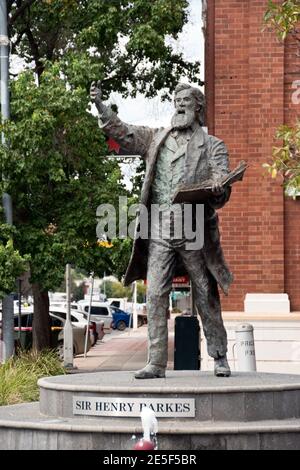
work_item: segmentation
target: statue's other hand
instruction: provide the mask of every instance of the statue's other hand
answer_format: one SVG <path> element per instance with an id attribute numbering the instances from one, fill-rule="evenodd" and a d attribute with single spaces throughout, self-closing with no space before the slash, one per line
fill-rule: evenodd
<path id="1" fill-rule="evenodd" d="M 213 183 L 212 188 L 212 192 L 214 196 L 219 196 L 224 193 L 224 189 L 221 183 L 220 183 L 216 181 L 216 182 Z"/>
<path id="2" fill-rule="evenodd" d="M 102 100 L 102 96 L 101 83 L 99 80 L 97 83 L 94 81 L 93 81 L 90 88 L 90 97 L 92 102 L 101 102 Z"/>

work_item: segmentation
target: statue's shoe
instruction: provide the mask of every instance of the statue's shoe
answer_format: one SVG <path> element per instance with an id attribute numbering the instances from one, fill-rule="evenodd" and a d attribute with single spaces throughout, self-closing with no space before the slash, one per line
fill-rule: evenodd
<path id="1" fill-rule="evenodd" d="M 151 364 L 147 364 L 144 368 L 136 372 L 135 371 L 134 377 L 137 379 L 144 379 L 161 378 L 165 378 L 165 369 Z"/>
<path id="2" fill-rule="evenodd" d="M 215 376 L 220 377 L 229 377 L 231 374 L 230 368 L 227 361 L 227 357 L 226 356 L 222 356 L 217 359 L 214 360 L 214 372 Z"/>

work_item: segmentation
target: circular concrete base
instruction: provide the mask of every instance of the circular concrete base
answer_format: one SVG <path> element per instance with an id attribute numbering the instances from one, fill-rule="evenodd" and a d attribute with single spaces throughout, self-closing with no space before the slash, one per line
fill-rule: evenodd
<path id="1" fill-rule="evenodd" d="M 133 434 L 142 437 L 141 418 L 127 418 L 84 416 L 74 416 L 72 410 L 73 397 L 79 396 L 145 398 L 194 398 L 196 405 L 196 418 L 158 418 L 158 437 L 159 449 L 164 450 L 241 449 L 300 449 L 300 376 L 273 374 L 246 374 L 237 373 L 229 378 L 216 378 L 212 374 L 195 371 L 168 371 L 166 379 L 135 380 L 131 372 L 104 372 L 53 377 L 40 380 L 41 395 L 40 406 L 36 403 L 4 407 L 0 407 L 0 449 L 71 449 L 122 450 L 133 448 L 131 438 Z"/>
<path id="2" fill-rule="evenodd" d="M 250 421 L 278 419 L 300 418 L 300 376 L 276 374 L 254 373 L 234 373 L 230 378 L 218 378 L 209 372 L 187 371 L 168 371 L 166 379 L 134 380 L 132 372 L 102 372 L 87 374 L 71 375 L 46 378 L 39 381 L 40 391 L 40 410 L 43 415 L 57 417 L 73 417 L 73 397 L 103 397 L 107 398 L 118 397 L 123 399 L 146 398 L 194 398 L 196 410 L 194 421 Z"/>

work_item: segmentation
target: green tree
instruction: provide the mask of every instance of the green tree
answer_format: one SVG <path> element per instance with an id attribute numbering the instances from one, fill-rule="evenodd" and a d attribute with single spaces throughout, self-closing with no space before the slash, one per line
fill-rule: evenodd
<path id="1" fill-rule="evenodd" d="M 126 194 L 121 183 L 121 173 L 117 163 L 109 159 L 102 158 L 107 151 L 103 135 L 97 131 L 97 119 L 85 111 L 88 106 L 88 96 L 82 88 L 68 89 L 66 82 L 60 78 L 59 67 L 50 64 L 41 75 L 39 86 L 35 82 L 33 72 L 28 71 L 20 75 L 16 81 L 12 83 L 12 120 L 6 123 L 3 128 L 10 140 L 10 147 L 0 146 L 0 154 L 3 171 L 7 178 L 0 185 L 11 194 L 14 202 L 14 221 L 16 228 L 14 243 L 21 254 L 30 254 L 30 267 L 35 309 L 33 329 L 34 345 L 38 350 L 46 347 L 50 338 L 49 317 L 48 290 L 53 290 L 60 286 L 64 278 L 65 264 L 69 262 L 87 270 L 93 270 L 98 275 L 103 275 L 104 270 L 109 273 L 112 266 L 108 251 L 96 244 L 96 209 L 99 204 L 107 202 L 117 205 L 117 194 Z"/>
<path id="2" fill-rule="evenodd" d="M 137 283 L 137 302 L 140 303 L 144 303 L 145 301 L 146 291 L 147 289 L 145 284 L 142 281 Z"/>
<path id="3" fill-rule="evenodd" d="M 107 298 L 129 298 L 131 295 L 131 288 L 129 287 L 124 287 L 122 283 L 118 281 L 113 281 L 107 280 L 109 281 L 105 281 L 105 290 Z M 103 289 L 103 283 L 102 285 L 102 291 Z"/>
<path id="4" fill-rule="evenodd" d="M 165 41 L 167 37 L 176 38 L 187 20 L 188 0 L 80 0 L 8 0 L 9 30 L 13 53 L 25 60 L 30 70 L 20 75 L 11 85 L 12 109 L 12 120 L 4 125 L 3 130 L 9 136 L 10 148 L 0 148 L 1 165 L 7 180 L 1 183 L 1 190 L 7 190 L 13 197 L 16 232 L 14 242 L 21 255 L 30 254 L 30 268 L 35 307 L 33 338 L 35 349 L 41 349 L 50 345 L 49 310 L 48 290 L 57 288 L 63 280 L 65 263 L 69 262 L 89 272 L 93 271 L 98 275 L 114 273 L 120 278 L 124 273 L 130 250 L 130 240 L 115 241 L 115 249 L 109 250 L 98 246 L 95 239 L 95 214 L 98 204 L 108 202 L 116 205 L 117 195 L 127 194 L 121 183 L 121 174 L 118 164 L 102 159 L 107 152 L 104 138 L 97 126 L 96 119 L 89 113 L 88 92 L 91 81 L 101 79 L 105 97 L 113 90 L 121 92 L 124 96 L 140 92 L 152 97 L 161 89 L 171 92 L 182 75 L 193 81 L 198 80 L 199 64 L 185 62 L 181 54 L 175 53 Z"/>
<path id="5" fill-rule="evenodd" d="M 273 178 L 275 178 L 279 175 L 282 179 L 283 184 L 286 196 L 294 198 L 300 195 L 300 121 L 298 121 L 294 127 L 284 125 L 277 131 L 276 138 L 281 140 L 281 145 L 277 146 L 273 148 L 273 161 L 270 163 L 266 163 L 263 165 Z"/>
<path id="6" fill-rule="evenodd" d="M 10 293 L 16 290 L 16 280 L 28 267 L 29 256 L 22 257 L 18 250 L 14 249 L 12 241 L 12 235 L 15 233 L 11 226 L 4 224 L 0 224 L 0 299 L 1 299 Z"/>
<path id="7" fill-rule="evenodd" d="M 299 0 L 287 0 L 279 3 L 272 0 L 269 0 L 268 4 L 268 8 L 265 14 L 264 19 L 265 23 L 271 28 L 275 30 L 279 38 L 282 40 L 286 39 L 288 33 L 293 34 L 297 41 L 300 41 L 298 34 L 299 34 L 300 9 L 300 5 Z"/>
<path id="8" fill-rule="evenodd" d="M 273 178 L 281 176 L 286 195 L 294 198 L 300 195 L 300 120 L 294 126 L 282 125 L 277 132 L 276 137 L 281 141 L 280 145 L 273 148 L 273 155 L 272 162 L 263 165 Z M 268 4 L 268 9 L 264 18 L 266 25 L 275 31 L 279 39 L 285 41 L 289 33 L 293 39 L 293 44 L 297 45 L 300 53 L 300 31 L 299 27 L 300 17 L 300 5 L 299 0 L 289 0 L 278 3 L 270 0 Z"/>
<path id="9" fill-rule="evenodd" d="M 126 95 L 134 95 L 139 91 L 148 96 L 155 96 L 157 91 L 164 88 L 173 90 L 180 76 L 185 75 L 188 79 L 195 80 L 199 71 L 199 63 L 192 63 L 184 61 L 182 54 L 174 52 L 171 46 L 166 43 L 166 37 L 177 38 L 188 18 L 188 0 L 80 0 L 19 0 L 8 2 L 10 17 L 10 36 L 12 40 L 12 51 L 22 57 L 30 64 L 34 62 L 36 72 L 40 77 L 45 67 L 45 59 L 52 62 L 63 59 L 64 69 L 70 84 L 89 87 L 91 80 L 101 79 L 103 91 L 106 96 L 112 91 L 119 91 Z"/>
<path id="10" fill-rule="evenodd" d="M 107 298 L 127 298 L 129 302 L 133 300 L 133 287 L 124 287 L 122 283 L 118 281 L 118 282 L 109 280 L 105 282 L 105 289 Z M 146 294 L 146 286 L 142 281 L 137 283 L 137 303 L 144 303 Z"/>

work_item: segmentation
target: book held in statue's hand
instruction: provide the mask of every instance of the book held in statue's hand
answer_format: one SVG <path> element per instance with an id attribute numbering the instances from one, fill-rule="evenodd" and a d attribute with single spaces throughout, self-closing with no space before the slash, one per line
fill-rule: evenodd
<path id="1" fill-rule="evenodd" d="M 224 191 L 229 186 L 238 181 L 242 181 L 243 177 L 248 165 L 245 161 L 241 161 L 239 165 L 233 170 L 229 173 L 220 178 L 218 181 L 212 180 L 206 180 L 195 184 L 189 185 L 183 185 L 179 187 L 175 194 L 173 199 L 173 203 L 200 203 L 204 202 L 208 199 L 216 196 L 212 190 L 216 182 L 220 184 Z"/>

